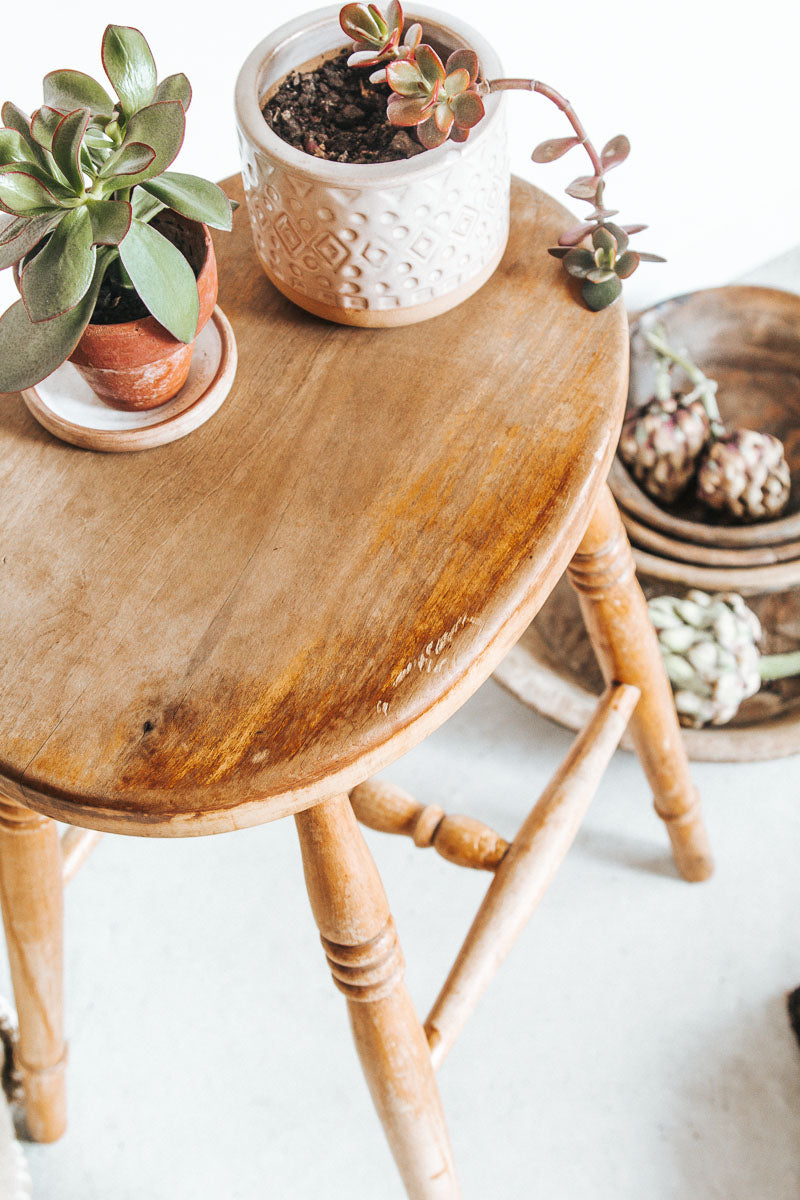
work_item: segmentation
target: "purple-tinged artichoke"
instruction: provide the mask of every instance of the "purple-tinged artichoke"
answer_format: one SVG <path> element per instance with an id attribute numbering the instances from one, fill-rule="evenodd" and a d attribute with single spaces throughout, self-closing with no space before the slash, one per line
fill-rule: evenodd
<path id="1" fill-rule="evenodd" d="M 713 509 L 728 512 L 739 521 L 752 521 L 778 518 L 784 511 L 790 498 L 791 478 L 782 443 L 772 435 L 749 430 L 736 430 L 715 440 L 705 456 L 698 473 L 697 494 L 699 499 Z"/>
<path id="2" fill-rule="evenodd" d="M 619 456 L 646 492 L 661 503 L 673 503 L 684 492 L 696 473 L 698 459 L 710 436 L 710 419 L 699 397 L 672 394 L 668 364 L 662 359 L 659 364 L 655 395 L 648 403 L 628 417 L 623 424 L 618 450 Z"/>
<path id="3" fill-rule="evenodd" d="M 758 618 L 737 593 L 709 594 L 693 589 L 683 599 L 666 595 L 648 601 L 650 618 L 656 630 L 664 665 L 673 688 L 675 704 L 681 724 L 695 728 L 726 724 L 735 716 L 741 703 L 758 692 L 763 682 L 800 674 L 800 652 L 762 656 L 757 647 L 763 633 Z"/>

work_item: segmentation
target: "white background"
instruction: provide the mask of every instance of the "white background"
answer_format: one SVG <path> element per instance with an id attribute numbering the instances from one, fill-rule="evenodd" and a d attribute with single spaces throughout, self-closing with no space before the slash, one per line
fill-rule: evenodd
<path id="1" fill-rule="evenodd" d="M 598 145 L 620 131 L 630 136 L 634 150 L 628 162 L 610 177 L 607 197 L 625 222 L 648 222 L 651 227 L 636 243 L 667 256 L 668 265 L 643 267 L 625 287 L 632 308 L 684 290 L 727 282 L 797 243 L 800 166 L 797 134 L 800 7 L 785 0 L 723 3 L 719 0 L 672 0 L 661 5 L 634 0 L 572 0 L 572 4 L 459 1 L 458 12 L 494 42 L 509 75 L 534 75 L 567 94 Z M 172 0 L 143 0 L 111 6 L 88 0 L 78 6 L 46 0 L 33 10 L 30 4 L 7 5 L 3 20 L 3 66 L 0 94 L 29 111 L 39 105 L 41 75 L 57 67 L 74 67 L 102 77 L 99 55 L 101 34 L 108 20 L 140 27 L 151 42 L 160 76 L 183 69 L 193 83 L 194 97 L 179 168 L 219 179 L 238 170 L 231 97 L 239 66 L 251 48 L 273 28 L 310 7 L 302 0 L 177 4 Z M 511 125 L 513 169 L 557 194 L 574 175 L 585 173 L 586 158 L 579 149 L 557 164 L 535 167 L 529 159 L 531 149 L 542 138 L 570 133 L 565 119 L 542 98 L 524 93 L 505 97 Z M 9 271 L 0 277 L 0 310 L 16 298 Z M 577 213 L 586 206 L 567 201 Z"/>

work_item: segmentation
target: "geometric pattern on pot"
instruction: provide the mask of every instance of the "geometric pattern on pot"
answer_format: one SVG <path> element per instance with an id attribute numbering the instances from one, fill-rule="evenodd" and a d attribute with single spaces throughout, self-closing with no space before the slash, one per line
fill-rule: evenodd
<path id="1" fill-rule="evenodd" d="M 453 159 L 440 172 L 385 187 L 340 187 L 313 180 L 255 150 L 241 137 L 242 171 L 255 243 L 260 259 L 273 278 L 326 305 L 346 309 L 390 310 L 430 302 L 468 283 L 498 257 L 507 241 L 510 175 L 503 118 L 499 113 L 491 134 L 473 147 L 454 147 Z"/>

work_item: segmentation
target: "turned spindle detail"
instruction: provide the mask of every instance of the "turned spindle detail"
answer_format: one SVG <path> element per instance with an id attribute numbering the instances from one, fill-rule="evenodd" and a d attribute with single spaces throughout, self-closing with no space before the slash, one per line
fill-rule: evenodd
<path id="1" fill-rule="evenodd" d="M 19 1021 L 17 1064 L 22 1077 L 27 1128 L 34 1141 L 54 1141 L 63 1133 L 66 1122 L 65 1087 L 66 1047 L 63 1032 L 62 997 L 63 951 L 62 945 L 63 911 L 62 858 L 56 823 L 5 797 L 0 797 L 0 897 L 12 980 Z"/>
<path id="2" fill-rule="evenodd" d="M 509 843 L 488 826 L 476 819 L 459 815 L 448 815 L 437 805 L 423 806 L 402 789 L 391 784 L 376 780 L 359 785 L 349 795 L 355 814 L 361 823 L 377 831 L 409 836 L 419 848 L 432 846 L 442 857 L 459 866 L 495 871 L 509 849 Z"/>
<path id="3" fill-rule="evenodd" d="M 357 945 L 343 945 L 332 941 L 321 934 L 321 940 L 335 984 L 349 999 L 359 1002 L 370 1002 L 379 1000 L 391 992 L 402 979 L 404 968 L 404 961 L 399 944 L 393 919 L 389 917 L 382 930 L 370 941 Z"/>
<path id="4" fill-rule="evenodd" d="M 604 486 L 592 519 L 567 573 L 579 596 L 584 621 L 607 684 L 618 682 L 637 686 L 643 694 L 629 725 L 636 749 L 653 791 L 655 811 L 665 821 L 678 868 L 686 880 L 697 881 L 707 878 L 713 870 L 710 848 L 677 719 L 671 691 L 643 594 L 637 582 L 632 552 L 615 503 L 608 488 Z"/>

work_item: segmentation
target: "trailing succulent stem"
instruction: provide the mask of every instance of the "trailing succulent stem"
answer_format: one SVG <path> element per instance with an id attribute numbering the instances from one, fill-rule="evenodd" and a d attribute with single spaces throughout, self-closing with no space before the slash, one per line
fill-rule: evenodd
<path id="1" fill-rule="evenodd" d="M 113 276 L 118 286 L 133 290 L 156 319 L 179 340 L 190 343 L 195 334 L 200 309 L 195 274 L 180 250 L 150 223 L 166 207 L 187 218 L 226 230 L 231 228 L 232 206 L 218 186 L 199 177 L 167 171 L 182 146 L 192 87 L 184 74 L 173 74 L 158 82 L 154 59 L 144 36 L 136 29 L 109 24 L 102 39 L 102 64 L 116 97 L 90 76 L 74 70 L 55 70 L 44 77 L 43 104 L 30 118 L 11 102 L 3 104 L 0 137 L 0 270 L 14 266 L 22 299 L 0 317 L 0 391 L 15 391 L 40 382 L 70 355 L 90 321 L 104 278 Z"/>
<path id="2" fill-rule="evenodd" d="M 349 3 L 340 12 L 341 29 L 354 40 L 354 50 L 347 62 L 352 66 L 379 66 L 369 80 L 388 83 L 390 90 L 386 113 L 391 124 L 416 128 L 418 139 L 427 150 L 437 147 L 449 139 L 464 142 L 485 114 L 483 98 L 493 93 L 512 90 L 528 90 L 544 96 L 563 112 L 574 130 L 571 136 L 546 140 L 536 147 L 531 158 L 538 163 L 552 162 L 581 145 L 589 157 L 592 173 L 573 180 L 566 190 L 571 197 L 593 204 L 588 220 L 564 233 L 550 253 L 563 261 L 566 272 L 582 281 L 582 297 L 589 308 L 597 312 L 615 301 L 622 292 L 622 280 L 632 274 L 642 261 L 664 262 L 660 256 L 628 249 L 629 237 L 647 227 L 642 225 L 620 227 L 609 222 L 617 212 L 604 206 L 606 174 L 626 160 L 631 146 L 624 134 L 614 137 L 598 153 L 570 102 L 548 84 L 529 78 L 505 78 L 488 81 L 480 77 L 477 55 L 470 49 L 456 50 L 444 63 L 432 47 L 421 42 L 422 27 L 413 23 L 402 38 L 404 19 L 400 3 L 391 0 L 385 14 L 373 4 Z M 580 247 L 587 237 L 591 237 L 592 249 Z"/>

